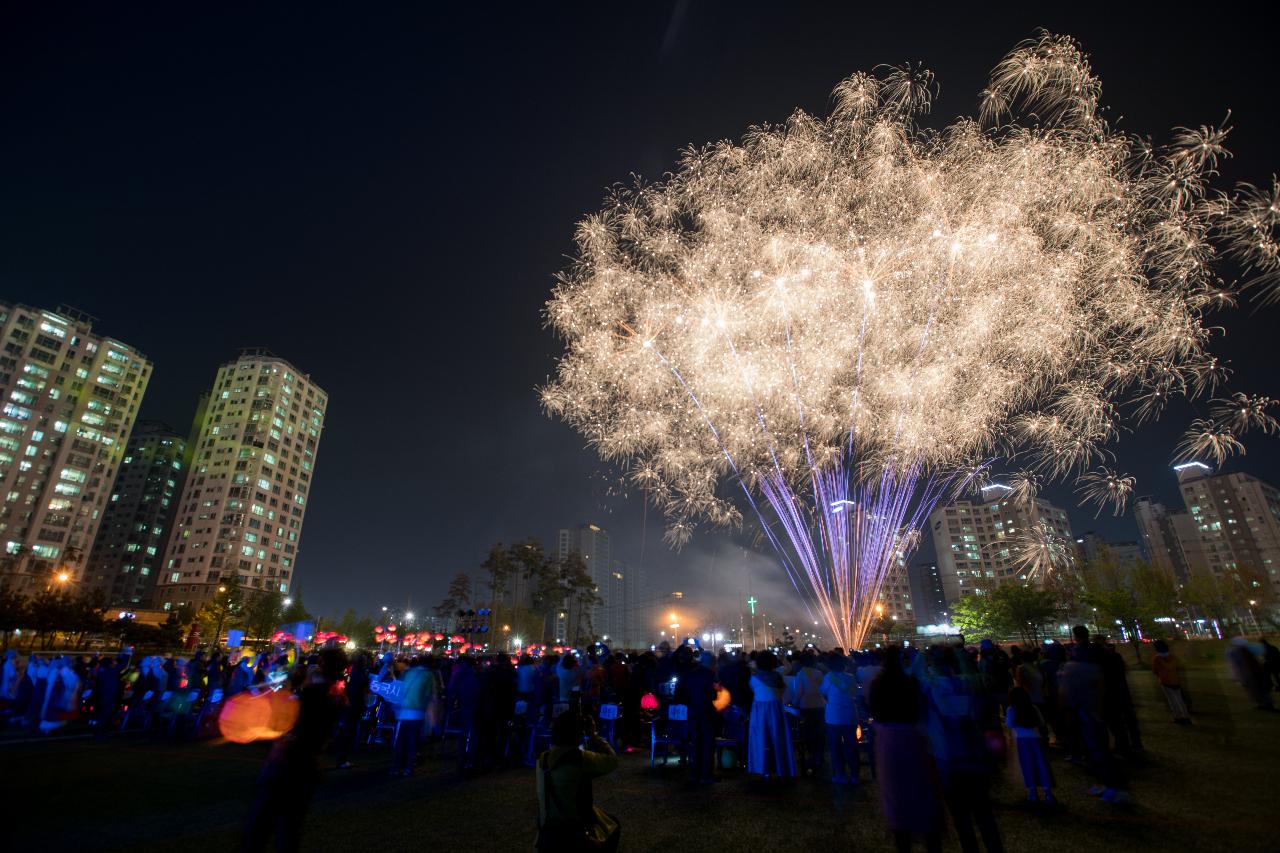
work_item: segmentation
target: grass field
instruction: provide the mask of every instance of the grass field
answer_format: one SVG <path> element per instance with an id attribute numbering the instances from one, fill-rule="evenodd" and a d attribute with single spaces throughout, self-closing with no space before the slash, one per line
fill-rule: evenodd
<path id="1" fill-rule="evenodd" d="M 1150 673 L 1134 668 L 1130 677 L 1143 728 L 1146 758 L 1132 769 L 1133 805 L 1113 808 L 1086 794 L 1091 780 L 1085 771 L 1055 759 L 1062 808 L 1048 814 L 1025 807 L 1014 758 L 996 791 L 1002 833 L 1009 851 L 1168 850 L 1274 851 L 1280 848 L 1280 713 L 1269 714 L 1249 708 L 1239 687 L 1226 680 L 1217 651 L 1207 645 L 1187 650 L 1197 725 L 1189 729 L 1170 724 Z M 74 740 L 0 745 L 0 790 L 3 794 L 5 850 L 221 851 L 236 849 L 238 832 L 266 746 L 216 742 L 176 745 L 125 737 L 104 741 Z M 850 790 L 807 779 L 775 791 L 734 775 L 710 789 L 688 789 L 676 766 L 649 771 L 646 756 L 624 756 L 620 771 L 596 784 L 597 802 L 622 820 L 624 851 L 875 851 L 892 849 L 881 822 L 874 783 Z M 449 760 L 431 759 L 418 777 L 392 780 L 385 775 L 388 754 L 375 748 L 358 755 L 356 769 L 327 772 L 306 823 L 305 850 L 364 850 L 457 849 L 483 851 L 529 850 L 536 806 L 532 773 L 524 767 L 459 781 Z"/>

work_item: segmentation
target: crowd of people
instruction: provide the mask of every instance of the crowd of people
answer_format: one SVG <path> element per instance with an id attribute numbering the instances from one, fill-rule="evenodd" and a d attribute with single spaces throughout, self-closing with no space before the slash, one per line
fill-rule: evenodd
<path id="1" fill-rule="evenodd" d="M 678 755 L 692 785 L 714 785 L 722 767 L 737 766 L 772 785 L 807 776 L 850 787 L 874 777 L 884 820 L 901 851 L 919 840 L 935 851 L 949 823 L 963 851 L 1003 849 L 990 794 L 995 776 L 1006 762 L 1016 761 L 1030 803 L 1056 804 L 1051 750 L 1097 777 L 1091 794 L 1118 805 L 1130 800 L 1127 767 L 1143 746 L 1123 658 L 1116 648 L 1077 625 L 1071 642 L 1004 648 L 989 640 L 847 652 L 840 649 L 709 653 L 693 644 L 635 652 L 614 652 L 602 645 L 537 656 L 348 653 L 332 644 L 305 652 L 290 648 L 259 654 L 196 651 L 190 658 L 106 656 L 4 656 L 0 712 L 10 724 L 48 733 L 80 715 L 100 734 L 132 728 L 185 739 L 216 733 L 219 709 L 240 695 L 289 690 L 297 699 L 297 720 L 271 747 L 245 833 L 245 849 L 263 849 L 273 834 L 279 849 L 296 849 L 304 816 L 327 751 L 338 769 L 349 768 L 358 742 L 390 743 L 392 776 L 411 776 L 429 751 L 451 747 L 461 773 L 470 774 L 521 764 L 536 768 L 541 850 L 616 847 L 621 826 L 591 800 L 591 781 L 618 767 L 618 752 L 649 751 L 651 763 L 659 743 Z M 1272 689 L 1280 688 L 1280 652 L 1264 641 L 1256 647 L 1242 640 L 1227 647 L 1227 664 L 1255 707 L 1270 709 Z M 1190 725 L 1194 714 L 1179 660 L 1158 640 L 1150 668 L 1175 724 Z"/>

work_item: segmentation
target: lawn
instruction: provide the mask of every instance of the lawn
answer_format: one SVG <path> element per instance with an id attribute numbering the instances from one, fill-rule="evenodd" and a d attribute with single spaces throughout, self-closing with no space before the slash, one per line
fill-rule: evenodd
<path id="1" fill-rule="evenodd" d="M 1130 678 L 1143 727 L 1146 758 L 1132 769 L 1134 803 L 1125 807 L 1108 806 L 1087 796 L 1088 774 L 1055 758 L 1062 808 L 1049 814 L 1026 808 L 1015 765 L 1008 767 L 996 791 L 1002 833 L 1010 851 L 1280 850 L 1280 716 L 1250 709 L 1237 685 L 1226 680 L 1217 651 L 1205 644 L 1200 654 L 1188 649 L 1197 725 L 1187 729 L 1170 724 L 1149 672 L 1133 669 Z M 6 806 L 4 850 L 222 851 L 233 849 L 265 746 L 208 742 L 181 746 L 133 737 L 97 742 L 85 739 L 0 745 L 0 789 Z M 732 774 L 711 789 L 689 789 L 675 766 L 649 771 L 646 755 L 624 756 L 620 771 L 596 784 L 597 802 L 622 819 L 624 851 L 875 851 L 892 849 L 880 819 L 874 783 L 848 790 L 808 779 L 774 790 Z M 459 781 L 450 761 L 432 758 L 420 775 L 408 780 L 386 777 L 387 752 L 373 748 L 357 756 L 356 769 L 327 772 L 307 822 L 304 847 L 309 850 L 434 848 L 497 851 L 530 849 L 535 806 L 532 773 L 524 767 Z"/>

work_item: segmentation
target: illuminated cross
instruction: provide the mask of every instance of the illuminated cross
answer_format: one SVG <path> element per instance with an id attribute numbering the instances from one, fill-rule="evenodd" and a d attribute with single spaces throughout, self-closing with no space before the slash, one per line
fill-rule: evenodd
<path id="1" fill-rule="evenodd" d="M 756 610 L 756 605 L 758 602 L 753 596 L 747 599 L 747 603 L 750 607 L 751 613 L 754 617 Z"/>

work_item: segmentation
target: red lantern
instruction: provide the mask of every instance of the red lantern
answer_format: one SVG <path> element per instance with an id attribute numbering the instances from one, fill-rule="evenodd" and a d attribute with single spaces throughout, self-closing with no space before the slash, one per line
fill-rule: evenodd
<path id="1" fill-rule="evenodd" d="M 642 697 L 640 704 L 641 709 L 649 711 L 653 711 L 659 709 L 659 700 L 651 693 L 645 693 Z"/>

